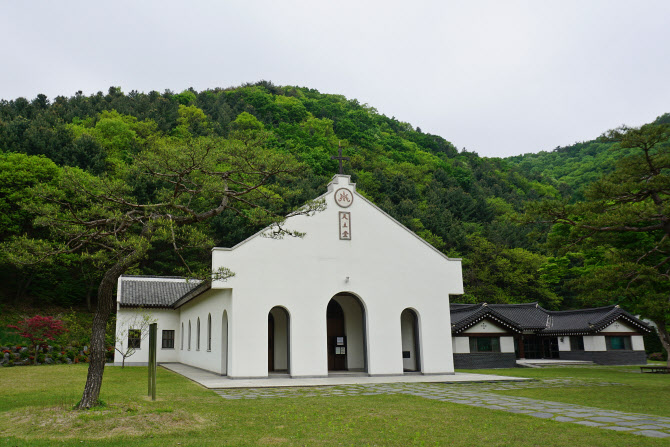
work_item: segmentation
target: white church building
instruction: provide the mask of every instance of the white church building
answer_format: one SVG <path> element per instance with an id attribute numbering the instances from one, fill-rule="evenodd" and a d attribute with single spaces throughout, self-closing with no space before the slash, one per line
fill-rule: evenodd
<path id="1" fill-rule="evenodd" d="M 305 237 L 276 239 L 262 237 L 262 231 L 231 248 L 213 248 L 212 268 L 226 267 L 236 274 L 227 280 L 208 283 L 188 282 L 181 278 L 122 276 L 118 283 L 117 334 L 127 334 L 120 340 L 123 350 L 130 344 L 138 348 L 125 364 L 147 364 L 148 342 L 137 329 L 137 316 L 149 313 L 158 325 L 157 362 L 177 362 L 235 378 L 265 378 L 272 374 L 285 374 L 294 377 L 324 377 L 338 371 L 355 371 L 373 376 L 398 375 L 412 371 L 428 374 L 454 373 L 450 311 L 450 295 L 463 294 L 461 259 L 450 259 L 385 213 L 357 192 L 349 176 L 335 175 L 322 198 L 327 209 L 312 216 L 294 216 L 285 221 L 285 228 L 305 233 Z M 114 363 L 123 361 L 117 351 Z"/>

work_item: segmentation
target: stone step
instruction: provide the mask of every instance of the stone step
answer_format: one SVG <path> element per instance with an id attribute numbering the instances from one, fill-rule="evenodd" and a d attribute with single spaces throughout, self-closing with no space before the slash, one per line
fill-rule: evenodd
<path id="1" fill-rule="evenodd" d="M 591 361 L 565 360 L 555 359 L 519 359 L 515 361 L 518 367 L 528 367 L 533 368 L 553 366 L 575 366 L 594 365 L 595 363 Z"/>

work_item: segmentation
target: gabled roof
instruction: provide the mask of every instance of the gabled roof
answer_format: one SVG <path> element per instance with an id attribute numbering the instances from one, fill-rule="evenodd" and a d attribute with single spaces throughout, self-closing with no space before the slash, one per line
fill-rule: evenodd
<path id="1" fill-rule="evenodd" d="M 648 325 L 624 310 L 617 305 L 613 305 L 599 308 L 567 311 L 548 311 L 549 318 L 547 327 L 541 331 L 542 334 L 551 335 L 570 335 L 574 335 L 596 333 L 611 325 L 617 320 L 621 319 L 638 330 L 644 332 L 652 332 Z"/>
<path id="2" fill-rule="evenodd" d="M 589 309 L 562 311 L 549 311 L 544 309 L 537 303 L 511 304 L 468 304 L 452 303 L 451 308 L 452 333 L 459 333 L 486 318 L 496 321 L 517 332 L 528 331 L 534 331 L 539 335 L 555 336 L 562 335 L 582 335 L 598 333 L 620 318 L 641 332 L 650 332 L 651 330 L 644 322 L 622 309 L 617 305 Z"/>
<path id="3" fill-rule="evenodd" d="M 512 330 L 518 332 L 524 331 L 519 324 L 493 309 L 485 303 L 471 305 L 454 303 L 450 305 L 451 309 L 451 313 L 452 333 L 459 333 L 476 324 L 483 319 L 491 319 Z"/>
<path id="4" fill-rule="evenodd" d="M 119 306 L 124 307 L 165 308 L 173 308 L 177 301 L 191 292 L 198 288 L 202 281 L 188 280 L 184 278 L 174 277 L 140 276 L 128 276 L 124 275 L 120 277 L 119 286 Z"/>
<path id="5" fill-rule="evenodd" d="M 450 258 L 421 237 L 405 226 L 383 210 L 368 199 L 356 191 L 356 184 L 351 182 L 351 175 L 335 174 L 327 186 L 327 191 L 313 200 L 315 201 L 324 199 L 329 195 L 333 193 L 340 177 L 346 180 L 352 189 L 352 192 L 357 199 L 366 203 L 382 214 L 388 219 L 415 238 L 420 242 L 443 258 L 449 261 L 454 261 L 461 262 L 462 258 Z M 232 251 L 252 240 L 268 232 L 272 226 L 268 226 L 235 245 L 232 247 L 213 247 L 211 251 Z"/>

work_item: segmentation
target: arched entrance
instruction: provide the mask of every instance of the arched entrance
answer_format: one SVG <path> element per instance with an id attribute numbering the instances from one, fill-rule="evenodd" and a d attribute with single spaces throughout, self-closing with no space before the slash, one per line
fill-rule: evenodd
<path id="1" fill-rule="evenodd" d="M 290 320 L 288 312 L 282 307 L 276 306 L 269 311 L 268 318 L 268 372 L 284 372 L 288 373 L 290 370 L 289 353 L 290 341 Z"/>
<path id="2" fill-rule="evenodd" d="M 221 375 L 227 375 L 228 369 L 228 316 L 226 311 L 224 309 L 222 317 L 222 332 L 221 355 Z"/>
<path id="3" fill-rule="evenodd" d="M 366 316 L 364 306 L 358 297 L 348 293 L 343 293 L 334 296 L 329 302 L 326 310 L 327 326 L 327 335 L 328 371 L 358 371 L 367 372 Z"/>
<path id="4" fill-rule="evenodd" d="M 402 355 L 403 361 L 403 372 L 421 371 L 419 335 L 419 325 L 417 313 L 412 309 L 408 308 L 402 311 L 401 316 Z"/>

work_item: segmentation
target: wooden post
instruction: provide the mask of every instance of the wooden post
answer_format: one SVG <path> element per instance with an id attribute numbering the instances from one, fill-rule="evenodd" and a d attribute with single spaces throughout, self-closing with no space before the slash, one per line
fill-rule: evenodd
<path id="1" fill-rule="evenodd" d="M 520 334 L 519 337 L 518 341 L 519 351 L 519 358 L 521 359 L 525 359 L 524 341 L 523 334 Z"/>
<path id="2" fill-rule="evenodd" d="M 157 346 L 157 323 L 152 323 L 149 327 L 149 351 L 148 374 L 148 393 L 154 402 L 156 399 L 156 382 L 157 364 L 156 360 Z"/>

